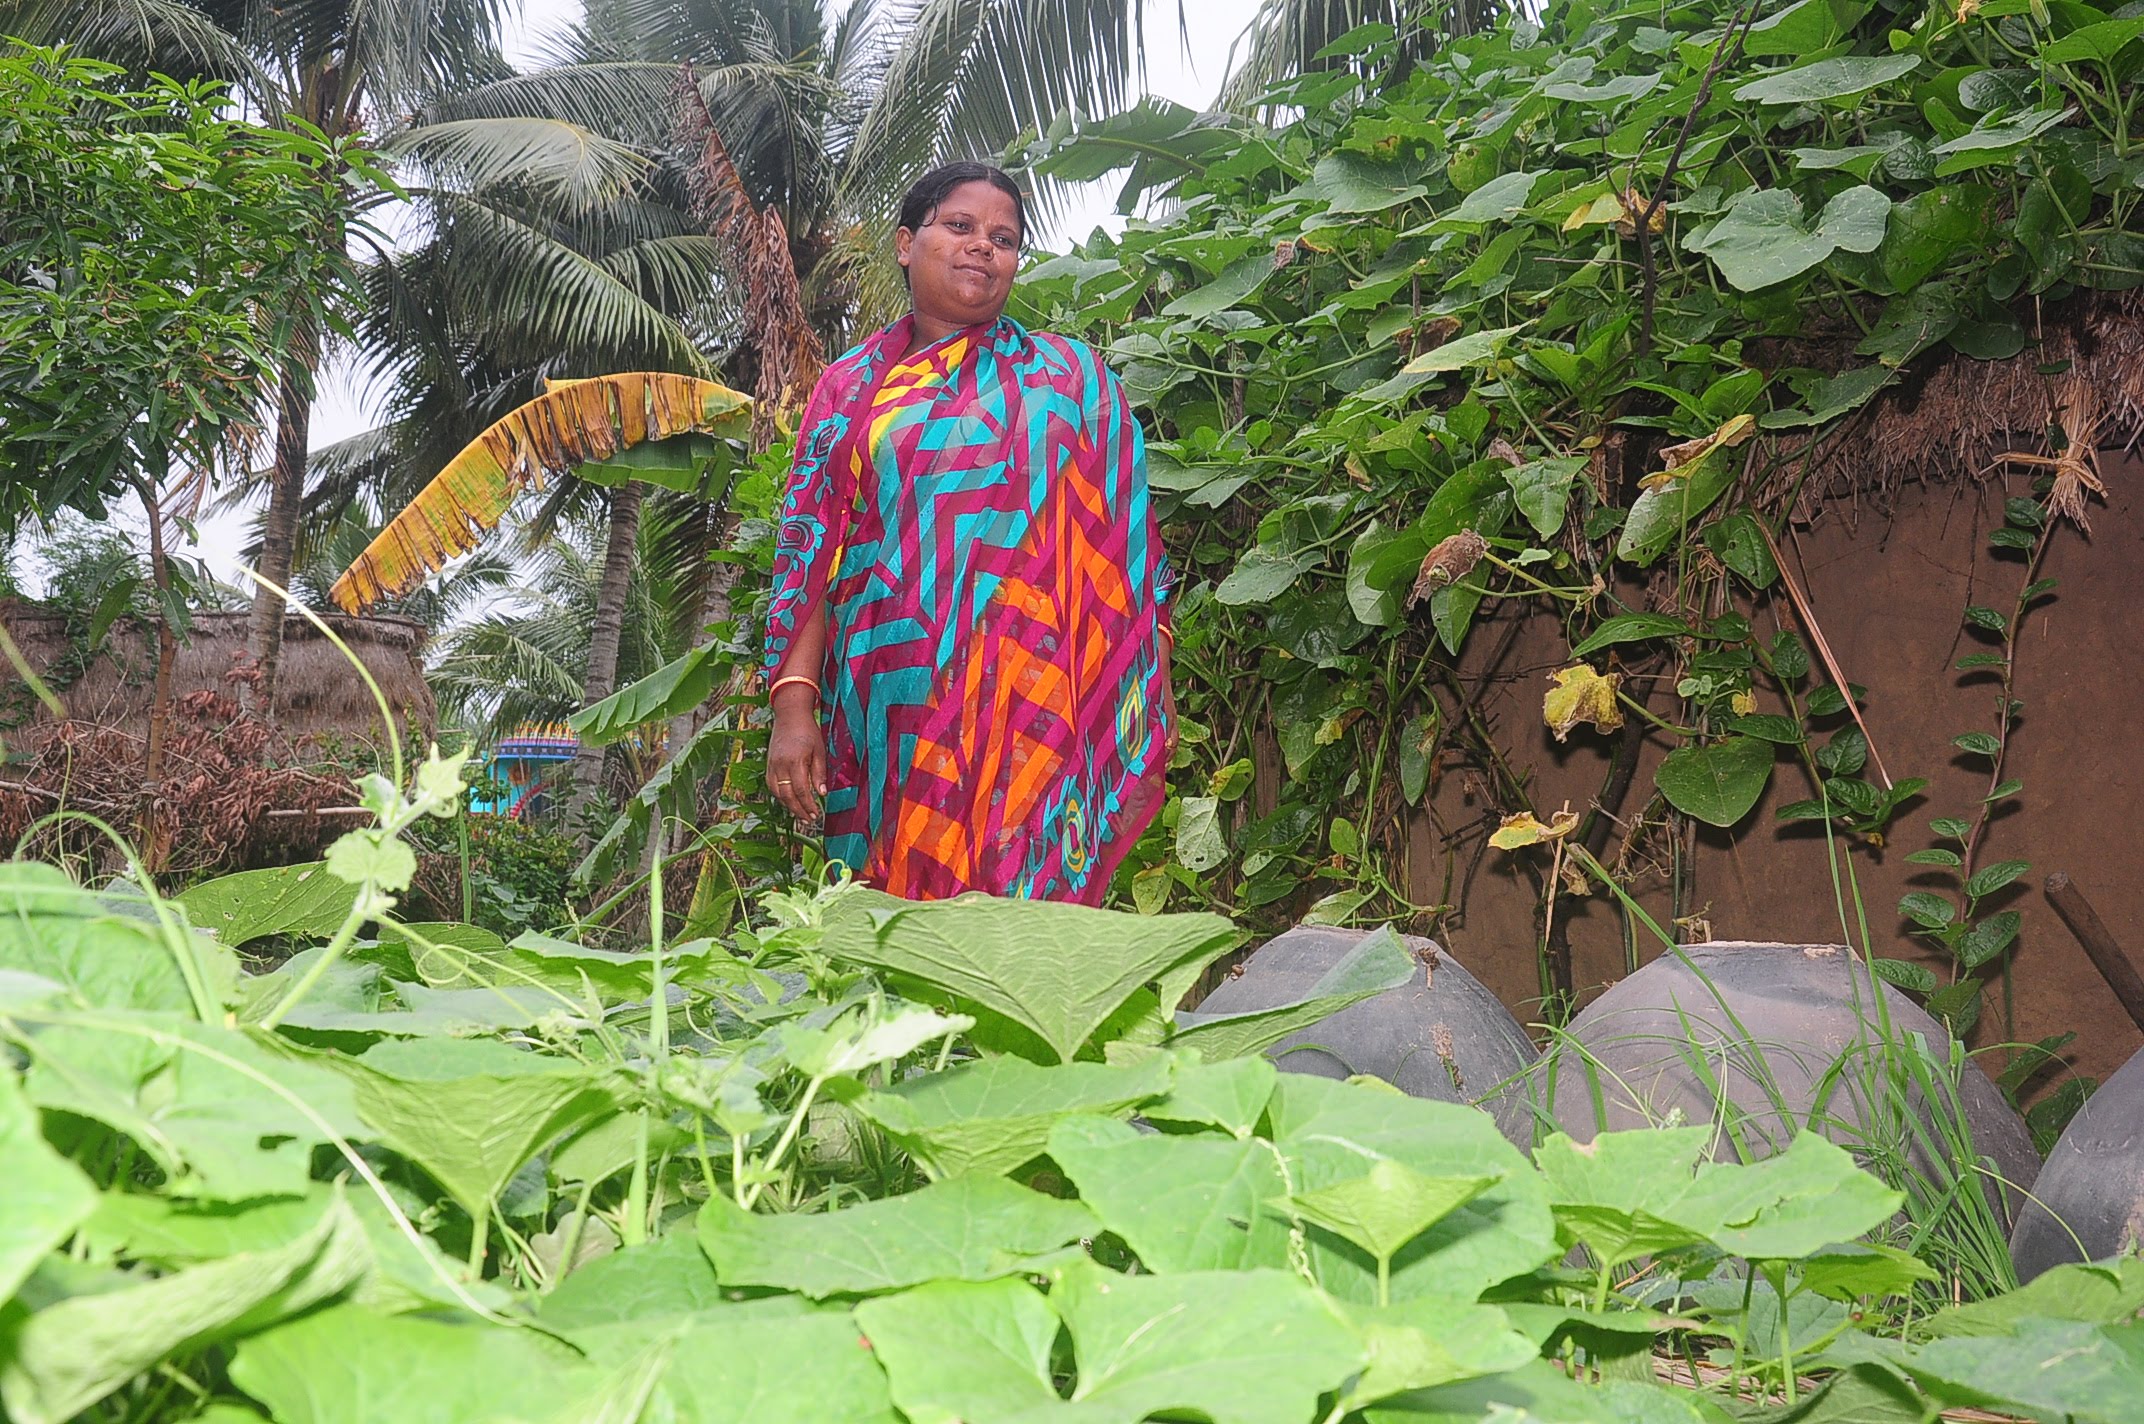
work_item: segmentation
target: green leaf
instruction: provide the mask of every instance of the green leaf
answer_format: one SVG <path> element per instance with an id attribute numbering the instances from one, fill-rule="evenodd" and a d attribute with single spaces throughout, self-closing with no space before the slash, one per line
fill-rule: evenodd
<path id="1" fill-rule="evenodd" d="M 230 1370 L 233 1384 L 266 1406 L 278 1424 L 467 1424 L 542 1419 L 565 1397 L 596 1385 L 604 1375 L 572 1350 L 536 1331 L 404 1316 L 388 1317 L 354 1305 L 338 1305 L 300 1318 L 242 1342 Z M 838 1367 L 840 1357 L 830 1354 L 823 1367 Z"/>
<path id="2" fill-rule="evenodd" d="M 1879 1227 L 1898 1209 L 1904 1198 L 1858 1167 L 1848 1153 L 1815 1133 L 1799 1133 L 1786 1151 L 1754 1164 L 1712 1163 L 1698 1166 L 1711 1140 L 1712 1128 L 1700 1127 L 1603 1133 L 1584 1146 L 1558 1133 L 1536 1150 L 1537 1163 L 1549 1183 L 1561 1234 L 1585 1244 L 1610 1265 L 1676 1247 L 1707 1242 L 1728 1253 L 1754 1260 L 1790 1260 Z"/>
<path id="3" fill-rule="evenodd" d="M 1425 195 L 1427 190 L 1418 183 L 1407 181 L 1394 166 L 1382 164 L 1354 151 L 1329 152 L 1318 160 L 1304 193 L 1324 201 L 1330 213 L 1365 214 L 1380 212 Z"/>
<path id="4" fill-rule="evenodd" d="M 1747 510 L 1732 510 L 1703 531 L 1706 545 L 1724 565 L 1756 589 L 1768 588 L 1778 578 L 1778 569 L 1757 517 Z"/>
<path id="5" fill-rule="evenodd" d="M 1734 99 L 1765 104 L 1802 104 L 1850 97 L 1890 83 L 1917 69 L 1922 61 L 1913 53 L 1883 56 L 1845 56 L 1818 60 L 1774 73 L 1742 85 L 1732 91 Z"/>
<path id="6" fill-rule="evenodd" d="M 90 1118 L 124 1134 L 167 1175 L 164 1190 L 175 1196 L 227 1202 L 302 1192 L 310 1180 L 313 1149 L 335 1134 L 364 1137 L 350 1089 L 330 1074 L 285 1061 L 262 1042 L 237 1031 L 177 1020 L 104 1022 L 86 1019 L 42 1029 L 30 1042 L 31 1066 L 23 1087 L 37 1106 Z"/>
<path id="7" fill-rule="evenodd" d="M 1830 1299 L 1844 1301 L 1869 1296 L 1903 1295 L 1916 1283 L 1939 1279 L 1939 1274 L 1904 1249 L 1875 1243 L 1839 1243 L 1803 1258 L 1800 1264 L 1802 1288 Z"/>
<path id="8" fill-rule="evenodd" d="M 1973 604 L 1964 610 L 1964 619 L 1969 625 L 1993 632 L 2002 633 L 2007 627 L 2007 621 L 2002 613 L 1992 608 Z"/>
<path id="9" fill-rule="evenodd" d="M 125 905 L 82 890 L 57 868 L 33 862 L 0 863 L 0 970 L 34 976 L 59 986 L 83 1008 L 192 1011 L 193 1000 L 170 945 L 148 919 L 117 912 Z M 215 999 L 226 999 L 237 978 L 237 960 L 230 950 L 199 936 L 187 936 L 177 942 L 194 957 Z"/>
<path id="10" fill-rule="evenodd" d="M 1136 1253 L 1147 1270 L 1160 1273 L 1282 1266 L 1288 1261 L 1286 1224 L 1263 1208 L 1287 1191 L 1279 1160 L 1271 1145 L 1257 1139 L 1143 1134 L 1125 1124 L 1097 1117 L 1060 1118 L 1049 1134 L 1050 1155 L 1104 1225 Z"/>
<path id="11" fill-rule="evenodd" d="M 1940 848 L 1933 848 L 1911 853 L 1905 857 L 1907 863 L 1919 865 L 1931 865 L 1955 868 L 1962 866 L 1962 860 L 1955 852 Z"/>
<path id="12" fill-rule="evenodd" d="M 0 1401 L 17 1424 L 61 1424 L 172 1354 L 259 1329 L 337 1295 L 363 1273 L 371 1253 L 363 1232 L 345 1205 L 337 1204 L 311 1231 L 277 1250 L 237 1255 L 137 1285 L 69 1298 L 41 1309 L 8 1330 L 7 1350 L 0 1352 Z"/>
<path id="13" fill-rule="evenodd" d="M 1991 757 L 1999 755 L 2001 751 L 2001 743 L 1993 734 L 1982 732 L 1972 732 L 1953 737 L 1953 744 L 1963 750 L 1974 754 Z"/>
<path id="14" fill-rule="evenodd" d="M 1216 601 L 1233 606 L 1269 604 L 1294 584 L 1304 570 L 1293 555 L 1285 554 L 1261 544 L 1250 549 L 1215 590 Z"/>
<path id="15" fill-rule="evenodd" d="M 1276 1069 L 1268 1059 L 1248 1055 L 1213 1063 L 1188 1063 L 1179 1066 L 1166 1096 L 1145 1106 L 1141 1114 L 1147 1121 L 1213 1127 L 1240 1138 L 1249 1136 L 1262 1117 L 1276 1082 Z"/>
<path id="16" fill-rule="evenodd" d="M 45 1254 L 64 1242 L 100 1199 L 82 1172 L 48 1145 L 41 1134 L 39 1116 L 23 1097 L 12 1070 L 0 1066 L 0 1308 Z"/>
<path id="17" fill-rule="evenodd" d="M 1544 174 L 1540 171 L 1521 170 L 1500 174 L 1468 193 L 1454 208 L 1429 226 L 1429 231 L 1444 231 L 1463 226 L 1506 221 L 1523 209 L 1530 200 L 1532 192 Z"/>
<path id="18" fill-rule="evenodd" d="M 1411 360 L 1403 369 L 1403 374 L 1414 375 L 1451 372 L 1489 363 L 1500 357 L 1508 340 L 1525 326 L 1521 324 L 1477 331 L 1453 339 Z"/>
<path id="19" fill-rule="evenodd" d="M 1778 745 L 1799 745 L 1804 739 L 1800 727 L 1792 718 L 1774 714 L 1753 714 L 1730 719 L 1728 726 L 1731 731 Z"/>
<path id="20" fill-rule="evenodd" d="M 969 899 L 836 917 L 827 931 L 822 950 L 830 957 L 910 975 L 1000 1013 L 1033 1032 L 1059 1061 L 1069 1062 L 1098 1027 L 1150 981 L 1179 966 L 1208 963 L 1236 943 L 1233 925 L 1215 915 L 1136 915 L 1054 903 Z"/>
<path id="21" fill-rule="evenodd" d="M 1354 1243 L 1381 1260 L 1389 1260 L 1407 1243 L 1494 1184 L 1497 1179 L 1482 1177 L 1429 1177 L 1391 1159 L 1378 1160 L 1365 1175 L 1287 1197 L 1281 1207 Z"/>
<path id="22" fill-rule="evenodd" d="M 1741 194 L 1721 218 L 1684 238 L 1684 247 L 1708 256 L 1732 286 L 1742 291 L 1757 291 L 1801 274 L 1840 250 L 1860 253 L 1875 251 L 1883 240 L 1892 203 L 1884 194 L 1866 184 L 1848 188 L 1831 198 L 1813 226 L 1805 224 L 1801 199 L 1788 189 L 1756 189 Z"/>
<path id="23" fill-rule="evenodd" d="M 1925 996 L 1936 991 L 1939 984 L 1935 974 L 1925 966 L 1910 961 L 1878 957 L 1871 960 L 1872 968 L 1878 977 L 1896 986 Z"/>
<path id="24" fill-rule="evenodd" d="M 1956 917 L 1956 908 L 1952 902 L 1940 895 L 1925 891 L 1914 891 L 1902 897 L 1899 904 L 1899 914 L 1925 929 L 1939 930 L 1949 925 Z"/>
<path id="25" fill-rule="evenodd" d="M 1678 477 L 1661 487 L 1644 491 L 1633 503 L 1617 544 L 1617 556 L 1643 566 L 1657 559 L 1691 523 L 1705 513 L 1732 484 L 1742 468 L 1742 460 L 1728 447 L 1717 445 L 1678 471 Z"/>
<path id="26" fill-rule="evenodd" d="M 727 666 L 720 643 L 701 645 L 567 719 L 584 746 L 604 746 L 617 741 L 652 722 L 665 722 L 705 705 Z"/>
<path id="27" fill-rule="evenodd" d="M 1399 1394 L 1502 1373 L 1539 1359 L 1540 1345 L 1514 1328 L 1507 1312 L 1494 1306 L 1420 1298 L 1382 1308 L 1359 1306 L 1350 1311 L 1363 1336 L 1370 1357 L 1362 1376 L 1348 1389 L 1347 1404 L 1355 1407 Z"/>
<path id="28" fill-rule="evenodd" d="M 1338 1388 L 1361 1368 L 1366 1358 L 1361 1339 L 1312 1288 L 1290 1273 L 1268 1270 L 1188 1273 L 1163 1276 L 1119 1276 L 1080 1258 L 1060 1269 L 1049 1299 L 1071 1336 L 1077 1372 L 1070 1399 L 1104 1417 L 1136 1422 L 1158 1413 L 1192 1412 L 1232 1424 L 1299 1424 L 1316 1416 L 1318 1396 Z"/>
<path id="29" fill-rule="evenodd" d="M 2022 779 L 2008 778 L 1997 784 L 1983 800 L 1983 804 L 1991 803 L 2017 794 L 2023 787 Z"/>
<path id="30" fill-rule="evenodd" d="M 1961 964 L 1968 969 L 1976 968 L 1997 958 L 2009 948 L 2019 933 L 2022 921 L 2020 911 L 2006 910 L 1983 918 L 1961 937 L 1955 947 L 1955 952 Z"/>
<path id="31" fill-rule="evenodd" d="M 1228 849 L 1219 824 L 1218 797 L 1184 797 L 1176 835 L 1175 858 L 1184 868 L 1201 875 L 1223 864 L 1228 857 Z"/>
<path id="32" fill-rule="evenodd" d="M 2004 1408 L 2037 1419 L 2069 1418 L 2080 1424 L 2113 1424 L 2133 1418 L 2139 1388 L 2144 1386 L 2144 1329 L 2133 1324 L 2105 1327 L 2066 1321 L 2020 1320 L 2009 1335 L 1935 1340 L 1915 1351 L 1901 1363 L 1907 1374 L 1955 1399 Z"/>
<path id="33" fill-rule="evenodd" d="M 241 872 L 198 883 L 176 897 L 193 925 L 215 936 L 223 944 L 235 947 L 269 935 L 286 934 L 309 939 L 326 939 L 340 927 L 355 902 L 356 888 L 325 872 L 323 861 Z"/>
<path id="34" fill-rule="evenodd" d="M 1930 828 L 1936 835 L 1963 842 L 1972 834 L 1972 823 L 1956 818 L 1938 818 L 1930 821 Z"/>
<path id="35" fill-rule="evenodd" d="M 1031 1413 L 1039 1417 L 1062 1407 L 1052 1379 L 1051 1355 L 1061 1323 L 1042 1294 L 1021 1280 L 938 1282 L 857 1305 L 854 1316 L 889 1378 L 892 1398 L 914 1424 L 1012 1420 Z"/>
<path id="36" fill-rule="evenodd" d="M 1399 771 L 1402 796 L 1409 804 L 1419 804 L 1428 787 L 1438 724 L 1437 720 L 1425 714 L 1420 714 L 1408 720 L 1402 730 L 1398 748 Z"/>
<path id="37" fill-rule="evenodd" d="M 1503 476 L 1512 489 L 1517 508 L 1542 539 L 1553 537 L 1563 526 L 1572 482 L 1588 463 L 1587 457 L 1562 457 L 1535 460 L 1506 470 Z"/>
<path id="38" fill-rule="evenodd" d="M 324 863 L 327 874 L 353 887 L 368 885 L 394 895 L 407 890 L 415 874 L 416 862 L 414 852 L 403 842 L 381 830 L 361 829 L 345 833 L 329 847 Z"/>
<path id="39" fill-rule="evenodd" d="M 1178 1013 L 1176 1031 L 1167 1039 L 1169 1046 L 1195 1048 L 1210 1062 L 1253 1054 L 1348 1007 L 1406 982 L 1419 971 L 1412 953 L 1387 926 L 1365 936 L 1323 974 L 1301 1001 L 1237 1014 L 1212 1016 Z"/>
<path id="40" fill-rule="evenodd" d="M 1977 900 L 1991 894 L 2016 880 L 2030 869 L 2030 863 L 2022 860 L 2008 860 L 1989 865 L 1978 870 L 1967 882 L 1966 895 Z"/>
<path id="41" fill-rule="evenodd" d="M 1767 785 L 1775 756 L 1770 744 L 1756 738 L 1732 736 L 1704 746 L 1684 746 L 1667 755 L 1656 772 L 1656 785 L 1672 806 L 1698 820 L 1721 828 L 1733 826 L 1754 807 Z"/>
<path id="42" fill-rule="evenodd" d="M 1044 1151 L 1053 1122 L 1069 1114 L 1122 1115 L 1167 1091 L 1171 1081 L 1170 1062 L 1161 1056 L 1122 1066 L 1084 1063 L 1044 1067 L 1006 1054 L 897 1082 L 856 1102 L 857 1110 L 882 1128 L 936 1179 L 976 1172 L 1011 1172 Z"/>
<path id="43" fill-rule="evenodd" d="M 994 1175 L 975 1174 L 939 1182 L 914 1192 L 825 1213 L 751 1214 L 718 1193 L 698 1214 L 698 1237 L 724 1286 L 773 1286 L 819 1298 L 839 1294 L 870 1294 L 941 1280 L 981 1281 L 1036 1270 L 1064 1247 L 1094 1233 L 1096 1221 L 1082 1204 L 1052 1198 Z"/>
<path id="44" fill-rule="evenodd" d="M 1389 1089 L 1282 1072 L 1267 1110 L 1274 1141 L 1288 1163 L 1288 1180 L 1299 1194 L 1360 1177 L 1380 1158 L 1390 1158 L 1430 1178 L 1497 1178 L 1496 1184 L 1433 1226 L 1402 1250 L 1392 1265 L 1391 1290 L 1394 1300 L 1428 1296 L 1474 1300 L 1490 1285 L 1532 1270 L 1558 1253 L 1544 1184 L 1498 1131 L 1492 1118 L 1476 1108 L 1402 1096 Z M 1324 1288 L 1339 1299 L 1368 1303 L 1377 1300 L 1376 1264 L 1359 1248 L 1320 1228 L 1311 1228 L 1306 1242 L 1313 1269 Z"/>
<path id="45" fill-rule="evenodd" d="M 1652 640 L 1656 638 L 1694 636 L 1695 630 L 1684 620 L 1660 613 L 1642 612 L 1616 615 L 1606 620 L 1572 650 L 1572 657 L 1582 657 L 1606 647 L 1627 642 Z"/>
<path id="46" fill-rule="evenodd" d="M 2057 1265 L 2011 1292 L 1982 1301 L 1946 1307 L 1925 1321 L 1925 1331 L 1932 1336 L 1981 1338 L 2005 1336 L 2037 1320 L 2077 1322 L 2096 1325 L 2121 1325 L 2133 1320 L 2144 1307 L 2144 1262 L 2132 1257 L 2102 1263 Z"/>
<path id="47" fill-rule="evenodd" d="M 620 1108 L 629 1090 L 622 1073 L 568 1059 L 521 1051 L 489 1039 L 421 1038 L 381 1042 L 354 1059 L 337 1054 L 289 1051 L 345 1077 L 354 1091 L 358 1112 L 384 1142 L 422 1167 L 472 1216 L 486 1210 L 520 1168 L 547 1144 Z"/>
<path id="48" fill-rule="evenodd" d="M 1955 668 L 1962 671 L 1983 668 L 2003 666 L 2008 660 L 2002 653 L 1978 653 L 1967 655 L 1958 659 L 1954 664 Z"/>
<path id="49" fill-rule="evenodd" d="M 1260 288 L 1275 269 L 1273 254 L 1268 250 L 1260 249 L 1230 265 L 1214 280 L 1176 297 L 1163 308 L 1162 316 L 1203 321 L 1244 302 Z"/>
<path id="50" fill-rule="evenodd" d="M 1953 1037 L 1963 1039 L 1977 1023 L 1983 1007 L 1980 982 L 1967 979 L 1943 987 L 1927 998 L 1924 1006 L 1930 1015 L 1944 1023 Z"/>
<path id="51" fill-rule="evenodd" d="M 2144 16 L 2132 16 L 2101 21 L 2079 27 L 2040 50 L 2040 58 L 2048 64 L 2073 64 L 2083 62 L 2109 63 L 2126 48 L 2144 34 Z"/>
<path id="52" fill-rule="evenodd" d="M 1535 1150 L 1535 1163 L 1547 1184 L 1560 1238 L 1584 1246 L 1607 1268 L 1642 1256 L 1697 1244 L 1705 1239 L 1705 1224 L 1678 1221 L 1672 1213 L 1711 1141 L 1708 1127 L 1601 1133 L 1593 1142 L 1582 1144 L 1561 1133 L 1553 1134 Z"/>

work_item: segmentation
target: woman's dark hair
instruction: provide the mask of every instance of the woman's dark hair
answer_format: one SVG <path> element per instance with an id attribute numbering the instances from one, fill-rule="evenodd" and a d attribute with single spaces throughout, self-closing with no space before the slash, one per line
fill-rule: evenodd
<path id="1" fill-rule="evenodd" d="M 1023 242 L 1026 234 L 1026 220 L 1023 194 L 1013 178 L 997 166 L 975 161 L 958 161 L 943 165 L 925 174 L 909 189 L 900 206 L 898 225 L 913 232 L 920 231 L 951 192 L 966 183 L 986 182 L 1012 198 Z"/>

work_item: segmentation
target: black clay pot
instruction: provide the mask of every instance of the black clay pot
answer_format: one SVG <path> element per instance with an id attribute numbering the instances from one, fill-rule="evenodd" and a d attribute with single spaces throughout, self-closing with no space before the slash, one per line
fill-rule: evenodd
<path id="1" fill-rule="evenodd" d="M 2134 1249 L 2144 1238 L 2144 1050 L 2138 1051 L 2086 1101 L 2053 1148 L 2016 1225 L 2010 1244 L 2021 1283 L 2058 1264 L 2101 1259 Z"/>
<path id="2" fill-rule="evenodd" d="M 1480 1105 L 1492 1112 L 1506 1135 L 1523 1144 L 1530 1140 L 1530 1113 L 1520 1083 L 1538 1054 L 1529 1036 L 1495 996 L 1448 954 L 1428 939 L 1402 937 L 1422 969 L 1406 983 L 1343 1010 L 1275 1045 L 1268 1053 L 1281 1069 L 1337 1079 L 1360 1073 L 1377 1076 L 1413 1096 Z M 1213 990 L 1197 1007 L 1198 1014 L 1232 1014 L 1272 1007 L 1307 997 L 1313 985 L 1365 936 L 1361 931 L 1302 925 L 1257 948 L 1236 974 Z"/>
<path id="3" fill-rule="evenodd" d="M 1600 1130 L 1658 1125 L 1670 1118 L 1722 1126 L 1715 1157 L 1761 1157 L 1783 1148 L 1801 1125 L 1811 1126 L 1867 1159 L 1902 1152 L 1927 1180 L 1947 1183 L 1957 1176 L 1943 1123 L 1961 1121 L 1970 1130 L 1973 1153 L 2008 1186 L 2000 1193 L 2005 1222 L 2014 1218 L 2039 1167 L 2027 1127 L 1986 1074 L 1970 1062 L 1960 1065 L 1955 1092 L 1946 1087 L 1953 1043 L 1943 1026 L 1889 985 L 1874 986 L 1864 965 L 1845 947 L 1723 942 L 1682 947 L 1644 966 L 1586 1007 L 1539 1061 L 1530 1088 L 1541 1117 L 1584 1141 Z M 1937 1088 L 1924 1092 L 1907 1065 L 1918 1062 Z"/>

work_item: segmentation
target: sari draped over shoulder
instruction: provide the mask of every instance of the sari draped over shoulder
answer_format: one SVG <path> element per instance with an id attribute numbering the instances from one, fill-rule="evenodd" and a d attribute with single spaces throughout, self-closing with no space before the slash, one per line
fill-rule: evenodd
<path id="1" fill-rule="evenodd" d="M 824 598 L 829 618 L 821 713 L 828 739 L 827 854 L 879 888 L 909 899 L 938 899 L 967 891 L 1093 903 L 1165 798 L 1159 647 L 1172 582 L 1149 503 L 1142 434 L 1114 375 L 1084 343 L 1029 331 L 1007 317 L 909 352 L 913 328 L 909 317 L 864 342 L 825 370 L 806 409 L 781 515 L 764 657 L 770 678 L 781 666 L 800 623 Z"/>

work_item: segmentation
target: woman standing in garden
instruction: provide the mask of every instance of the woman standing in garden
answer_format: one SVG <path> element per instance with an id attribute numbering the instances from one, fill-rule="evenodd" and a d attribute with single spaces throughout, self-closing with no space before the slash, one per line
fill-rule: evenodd
<path id="1" fill-rule="evenodd" d="M 895 242 L 913 311 L 828 367 L 807 404 L 782 512 L 765 655 L 774 720 L 766 774 L 775 797 L 807 824 L 824 824 L 828 855 L 880 889 L 914 900 L 969 891 L 1092 903 L 1161 804 L 1176 720 L 1170 681 L 1169 575 L 1149 502 L 1141 432 L 1115 377 L 1082 342 L 1028 331 L 1004 314 L 1026 229 L 1020 190 L 1000 169 L 958 162 L 926 174 L 903 200 Z"/>

